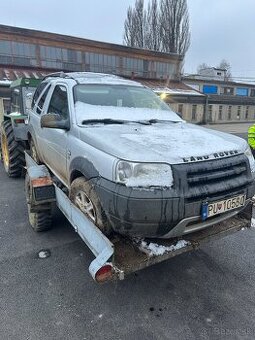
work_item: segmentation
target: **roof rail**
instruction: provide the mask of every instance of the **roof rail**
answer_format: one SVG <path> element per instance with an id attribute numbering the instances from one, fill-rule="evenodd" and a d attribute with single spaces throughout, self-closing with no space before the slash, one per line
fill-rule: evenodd
<path id="1" fill-rule="evenodd" d="M 71 76 L 66 73 L 62 71 L 58 72 L 56 72 L 49 74 L 44 77 L 42 81 L 48 78 L 54 77 L 61 78 L 66 78 L 75 80 L 77 83 L 77 80 Z"/>

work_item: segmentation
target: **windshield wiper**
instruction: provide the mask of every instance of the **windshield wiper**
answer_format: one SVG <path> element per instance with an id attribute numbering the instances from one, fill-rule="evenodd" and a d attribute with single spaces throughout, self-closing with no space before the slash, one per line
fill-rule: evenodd
<path id="1" fill-rule="evenodd" d="M 106 118 L 102 119 L 93 119 L 83 120 L 82 123 L 83 125 L 92 124 L 99 124 L 97 123 L 106 124 L 122 124 L 135 123 L 144 125 L 148 125 L 152 124 L 148 121 L 140 120 L 136 121 L 130 120 L 121 120 L 115 119 Z"/>
<path id="2" fill-rule="evenodd" d="M 93 119 L 83 120 L 82 123 L 83 125 L 92 124 L 102 123 L 103 124 L 123 124 L 126 122 L 122 120 L 118 120 L 107 118 L 103 119 Z"/>
<path id="3" fill-rule="evenodd" d="M 152 119 L 148 120 L 148 123 L 153 124 L 163 122 L 165 122 L 178 123 L 179 121 L 166 120 L 160 119 Z"/>

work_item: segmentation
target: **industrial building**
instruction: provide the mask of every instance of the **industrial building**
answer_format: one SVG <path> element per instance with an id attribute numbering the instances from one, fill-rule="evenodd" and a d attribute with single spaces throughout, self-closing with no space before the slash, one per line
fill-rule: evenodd
<path id="1" fill-rule="evenodd" d="M 198 75 L 187 76 L 181 79 L 181 71 L 183 57 L 177 54 L 157 52 L 114 44 L 58 34 L 8 26 L 0 25 L 0 98 L 3 98 L 5 111 L 9 111 L 10 93 L 9 86 L 11 81 L 21 77 L 31 78 L 41 78 L 50 73 L 58 71 L 81 71 L 109 73 L 136 80 L 151 88 L 162 96 L 167 103 L 186 120 L 196 123 L 214 122 L 252 121 L 255 117 L 255 85 L 230 82 L 225 80 L 225 70 L 213 68 L 205 70 Z"/>
<path id="2" fill-rule="evenodd" d="M 182 60 L 182 56 L 175 54 L 164 53 L 128 47 L 120 45 L 57 34 L 2 25 L 0 25 L 0 98 L 4 98 L 5 104 L 5 110 L 8 110 L 9 92 L 9 82 L 20 77 L 28 77 L 41 78 L 50 73 L 62 70 L 67 72 L 74 71 L 85 71 L 109 73 L 140 81 L 144 84 L 154 89 L 165 91 L 167 94 L 167 100 L 171 106 L 175 109 L 180 97 L 184 97 L 187 102 L 190 95 L 194 98 L 203 96 L 198 91 L 191 89 L 180 81 L 180 72 Z M 189 119 L 189 113 L 183 117 Z"/>
<path id="3" fill-rule="evenodd" d="M 226 78 L 226 70 L 215 68 L 208 68 L 196 75 L 191 75 L 187 76 L 182 79 L 185 84 L 202 93 L 206 99 L 206 103 L 204 113 L 204 120 L 208 123 L 252 122 L 255 120 L 255 83 L 236 82 Z M 195 112 L 192 113 L 195 117 Z"/>

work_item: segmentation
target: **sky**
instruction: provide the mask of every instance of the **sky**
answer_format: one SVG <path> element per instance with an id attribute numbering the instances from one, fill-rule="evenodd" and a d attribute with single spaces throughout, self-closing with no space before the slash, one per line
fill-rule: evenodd
<path id="1" fill-rule="evenodd" d="M 196 73 L 197 66 L 203 62 L 212 66 L 217 66 L 223 58 L 230 62 L 233 76 L 237 78 L 255 78 L 255 46 L 254 42 L 255 20 L 255 0 L 187 0 L 190 14 L 191 44 L 185 59 L 184 73 Z M 123 38 L 123 24 L 126 16 L 126 12 L 129 5 L 134 5 L 135 0 L 74 0 L 70 1 L 64 0 L 9 0 L 1 2 L 0 19 L 0 24 L 15 26 L 65 34 L 96 40 L 122 44 Z"/>

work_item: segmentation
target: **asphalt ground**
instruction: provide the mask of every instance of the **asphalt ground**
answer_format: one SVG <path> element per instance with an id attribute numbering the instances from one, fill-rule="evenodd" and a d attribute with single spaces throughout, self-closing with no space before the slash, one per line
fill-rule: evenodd
<path id="1" fill-rule="evenodd" d="M 34 340 L 129 339 L 133 340 L 178 339 L 255 339 L 255 264 L 254 257 L 255 229 L 242 231 L 234 235 L 208 244 L 197 251 L 185 254 L 130 275 L 126 280 L 102 285 L 95 284 L 88 271 L 89 265 L 93 259 L 93 255 L 61 214 L 57 215 L 54 221 L 54 227 L 51 231 L 36 234 L 29 225 L 25 200 L 23 179 L 14 180 L 7 177 L 0 164 L 0 340 Z M 44 259 L 38 259 L 38 252 L 43 249 L 50 250 L 51 256 Z"/>

